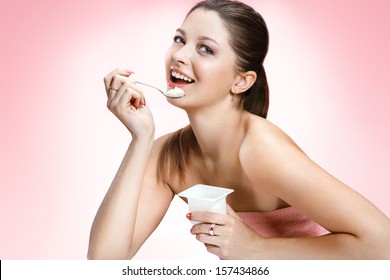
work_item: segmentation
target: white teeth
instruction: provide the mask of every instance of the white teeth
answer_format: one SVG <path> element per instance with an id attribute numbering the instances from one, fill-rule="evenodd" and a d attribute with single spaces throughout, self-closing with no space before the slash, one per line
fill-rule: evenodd
<path id="1" fill-rule="evenodd" d="M 177 79 L 180 79 L 188 82 L 192 82 L 192 79 L 189 78 L 181 74 L 174 71 L 173 72 L 172 70 L 171 75 Z"/>

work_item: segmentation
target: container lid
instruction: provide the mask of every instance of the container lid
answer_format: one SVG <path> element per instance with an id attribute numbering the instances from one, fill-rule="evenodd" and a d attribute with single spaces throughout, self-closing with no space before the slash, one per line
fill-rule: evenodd
<path id="1" fill-rule="evenodd" d="M 178 195 L 182 197 L 200 199 L 200 200 L 215 201 L 220 199 L 235 191 L 233 189 L 218 187 L 200 184 L 198 184 L 191 187 L 189 188 L 178 194 Z"/>

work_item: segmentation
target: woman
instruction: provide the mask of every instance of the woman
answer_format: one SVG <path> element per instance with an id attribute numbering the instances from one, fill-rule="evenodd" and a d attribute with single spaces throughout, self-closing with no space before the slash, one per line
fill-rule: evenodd
<path id="1" fill-rule="evenodd" d="M 185 110 L 189 117 L 190 125 L 178 131 L 154 140 L 154 121 L 141 90 L 130 78 L 132 72 L 127 70 L 115 70 L 104 78 L 108 99 L 107 106 L 131 132 L 132 140 L 120 167 L 98 211 L 92 227 L 88 257 L 96 259 L 131 259 L 161 221 L 167 210 L 174 195 L 198 183 L 232 188 L 236 191 L 228 197 L 228 215 L 205 212 L 194 212 L 187 215 L 188 219 L 202 222 L 192 227 L 191 232 L 198 240 L 206 245 L 208 251 L 223 259 L 390 259 L 390 222 L 388 218 L 364 198 L 312 162 L 286 134 L 266 119 L 268 107 L 268 85 L 263 64 L 268 48 L 268 31 L 262 17 L 250 7 L 240 2 L 211 0 L 202 2 L 193 7 L 176 33 L 172 45 L 166 55 L 167 88 L 181 87 L 185 92 L 185 98 L 167 99 L 171 104 Z"/>

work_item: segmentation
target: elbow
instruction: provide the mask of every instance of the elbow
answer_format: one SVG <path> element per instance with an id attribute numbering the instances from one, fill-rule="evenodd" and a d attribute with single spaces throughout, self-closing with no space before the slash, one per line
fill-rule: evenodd
<path id="1" fill-rule="evenodd" d="M 106 259 L 103 254 L 99 253 L 93 248 L 89 247 L 88 249 L 87 256 L 87 260 L 102 260 Z"/>
<path id="2" fill-rule="evenodd" d="M 129 260 L 133 258 L 134 254 L 123 252 L 115 252 L 111 250 L 105 250 L 89 247 L 87 254 L 87 260 Z"/>
<path id="3" fill-rule="evenodd" d="M 370 259 L 379 260 L 390 260 L 390 245 L 389 243 L 390 237 L 387 237 L 387 239 L 382 239 L 381 242 L 379 242 L 377 243 L 376 250 L 373 250 L 374 254 L 372 255 Z M 370 248 L 367 249 L 370 250 Z"/>
<path id="4" fill-rule="evenodd" d="M 381 252 L 380 259 L 390 260 L 390 222 L 389 223 L 381 239 Z"/>
<path id="5" fill-rule="evenodd" d="M 88 251 L 87 256 L 87 260 L 99 260 L 100 259 L 97 255 L 93 254 Z"/>
<path id="6" fill-rule="evenodd" d="M 87 253 L 87 260 L 103 260 L 107 259 L 105 256 L 104 251 L 95 244 L 94 244 L 90 241 Z"/>
<path id="7" fill-rule="evenodd" d="M 366 234 L 364 239 L 367 240 L 364 242 L 365 252 L 368 253 L 367 259 L 380 260 L 390 260 L 390 221 L 386 226 L 378 228 L 375 232 L 371 232 L 370 234 Z"/>
<path id="8" fill-rule="evenodd" d="M 104 258 L 103 254 L 99 254 L 99 253 L 95 251 L 97 250 L 91 250 L 93 249 L 89 248 L 87 254 L 87 260 L 103 260 L 107 258 Z"/>
<path id="9" fill-rule="evenodd" d="M 90 260 L 130 260 L 132 257 L 127 256 L 123 255 L 102 253 L 88 253 L 87 255 L 87 259 Z"/>

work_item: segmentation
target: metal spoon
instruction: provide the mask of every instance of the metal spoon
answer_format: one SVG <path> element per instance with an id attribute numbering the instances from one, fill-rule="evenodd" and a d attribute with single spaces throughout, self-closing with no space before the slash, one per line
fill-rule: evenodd
<path id="1" fill-rule="evenodd" d="M 164 95 L 165 97 L 174 98 L 180 98 L 184 96 L 185 95 L 181 96 L 173 96 L 166 93 L 168 92 L 165 92 L 158 88 L 149 84 L 144 83 L 139 81 L 135 81 L 135 83 L 146 86 L 150 87 L 158 91 Z"/>

